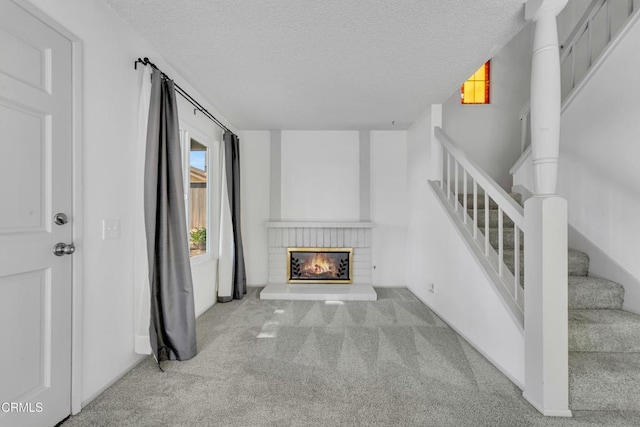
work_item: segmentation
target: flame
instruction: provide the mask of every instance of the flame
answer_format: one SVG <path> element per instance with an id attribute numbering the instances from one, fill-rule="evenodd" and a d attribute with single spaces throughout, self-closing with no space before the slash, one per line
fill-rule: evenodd
<path id="1" fill-rule="evenodd" d="M 327 257 L 325 253 L 316 253 L 313 258 L 306 262 L 301 266 L 301 273 L 304 275 L 322 275 L 320 274 L 335 276 L 337 277 L 337 267 L 335 262 Z"/>

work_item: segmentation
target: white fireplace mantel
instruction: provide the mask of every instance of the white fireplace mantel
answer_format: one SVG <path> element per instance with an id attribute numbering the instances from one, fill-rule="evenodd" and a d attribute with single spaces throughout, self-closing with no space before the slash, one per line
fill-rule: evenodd
<path id="1" fill-rule="evenodd" d="M 267 228 L 373 228 L 375 223 L 369 222 L 314 222 L 294 221 L 289 222 L 267 222 L 266 224 Z"/>

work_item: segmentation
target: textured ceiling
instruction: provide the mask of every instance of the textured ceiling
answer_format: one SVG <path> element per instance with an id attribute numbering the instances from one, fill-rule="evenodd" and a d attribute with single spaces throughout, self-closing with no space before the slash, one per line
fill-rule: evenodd
<path id="1" fill-rule="evenodd" d="M 404 129 L 430 104 L 444 102 L 470 74 L 516 34 L 524 25 L 523 0 L 153 0 L 105 0 L 119 15 L 151 42 L 164 59 L 173 66 L 239 129 Z"/>

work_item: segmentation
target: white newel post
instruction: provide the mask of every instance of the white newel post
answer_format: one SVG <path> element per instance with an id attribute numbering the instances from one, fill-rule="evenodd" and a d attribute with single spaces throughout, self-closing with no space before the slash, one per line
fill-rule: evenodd
<path id="1" fill-rule="evenodd" d="M 525 9 L 525 18 L 535 22 L 531 77 L 531 124 L 532 146 L 532 160 L 534 171 L 534 194 L 539 195 L 554 195 L 556 191 L 559 144 L 561 98 L 561 76 L 556 15 L 566 6 L 567 0 L 528 0 Z"/>
<path id="2" fill-rule="evenodd" d="M 545 416 L 570 416 L 568 389 L 568 316 L 567 201 L 555 195 L 556 191 L 559 145 L 561 96 L 560 85 L 560 67 L 556 17 L 566 4 L 568 0 L 529 0 L 525 7 L 525 18 L 535 22 L 531 80 L 531 119 L 532 153 L 534 173 L 534 196 L 525 202 L 525 380 L 524 397 Z"/>

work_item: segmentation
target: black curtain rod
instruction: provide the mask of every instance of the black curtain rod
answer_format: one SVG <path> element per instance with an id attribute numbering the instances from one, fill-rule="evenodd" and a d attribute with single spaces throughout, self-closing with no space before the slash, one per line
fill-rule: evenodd
<path id="1" fill-rule="evenodd" d="M 175 90 L 179 94 L 195 107 L 195 109 L 201 112 L 208 118 L 211 120 L 225 131 L 231 132 L 233 135 L 233 132 L 229 129 L 199 103 L 190 95 L 176 83 L 174 81 Z M 149 66 L 161 72 L 163 77 L 171 80 L 169 76 L 161 70 L 153 63 L 146 57 L 144 58 L 139 58 L 135 61 L 134 65 L 134 69 L 138 70 L 137 69 L 138 62 L 139 63 L 145 66 Z"/>

